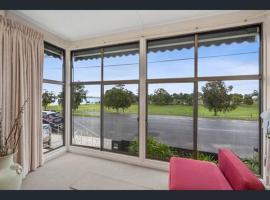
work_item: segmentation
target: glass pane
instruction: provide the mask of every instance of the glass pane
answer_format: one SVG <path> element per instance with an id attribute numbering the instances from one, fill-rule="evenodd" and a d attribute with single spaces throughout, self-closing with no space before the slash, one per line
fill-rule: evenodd
<path id="1" fill-rule="evenodd" d="M 259 73 L 259 61 L 260 41 L 259 34 L 257 28 L 250 30 L 252 31 L 243 29 L 241 34 L 232 31 L 216 33 L 205 34 L 199 35 L 198 64 L 198 75 L 203 77 L 212 76 L 220 76 L 243 75 L 250 75 Z M 251 35 L 248 38 L 247 35 Z"/>
<path id="2" fill-rule="evenodd" d="M 43 79 L 48 79 L 52 80 L 63 81 L 63 56 L 59 57 L 53 56 L 53 54 L 48 55 L 45 51 L 44 58 L 43 75 Z"/>
<path id="3" fill-rule="evenodd" d="M 77 82 L 80 81 L 100 81 L 101 79 L 101 58 L 99 57 L 95 58 L 89 59 L 91 58 L 87 59 L 77 60 L 73 59 L 73 81 Z"/>
<path id="4" fill-rule="evenodd" d="M 148 79 L 170 78 L 174 78 L 193 77 L 194 75 L 194 36 L 190 37 L 186 37 L 180 38 L 151 41 L 148 43 L 147 66 L 147 75 Z"/>
<path id="5" fill-rule="evenodd" d="M 104 80 L 129 80 L 138 79 L 139 77 L 139 51 L 138 44 L 133 44 L 135 45 L 121 45 L 113 47 L 109 47 L 104 49 Z"/>
<path id="6" fill-rule="evenodd" d="M 42 113 L 43 123 L 42 127 L 43 127 L 42 133 L 43 141 L 43 152 L 46 152 L 54 149 L 63 145 L 64 143 L 64 121 L 63 96 L 63 86 L 61 85 L 51 84 L 45 83 L 43 84 L 42 97 Z"/>
<path id="7" fill-rule="evenodd" d="M 127 84 L 125 85 L 105 85 L 104 88 L 104 144 L 104 149 L 117 152 L 125 153 L 133 155 L 138 155 L 138 118 L 138 84 Z"/>
<path id="8" fill-rule="evenodd" d="M 248 81 L 223 81 L 201 82 L 199 84 L 199 102 L 198 137 L 198 150 L 204 153 L 211 153 L 214 157 L 219 148 L 229 148 L 244 160 L 252 166 L 252 170 L 259 174 L 259 156 L 258 158 L 259 145 L 259 81 L 255 80 Z"/>
<path id="9" fill-rule="evenodd" d="M 193 141 L 193 83 L 167 83 L 165 84 L 148 84 L 148 108 L 147 153 L 147 157 L 162 160 L 169 160 L 172 155 L 176 155 L 184 157 L 192 157 Z"/>
<path id="10" fill-rule="evenodd" d="M 72 89 L 72 118 L 73 122 L 72 139 L 72 144 L 93 147 L 100 148 L 100 85 L 74 85 Z"/>

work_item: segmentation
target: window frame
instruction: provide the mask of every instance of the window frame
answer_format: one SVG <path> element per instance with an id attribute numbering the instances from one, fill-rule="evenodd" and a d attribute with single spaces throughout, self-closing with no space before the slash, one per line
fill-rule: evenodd
<path id="1" fill-rule="evenodd" d="M 259 113 L 261 113 L 263 109 L 263 64 L 262 66 L 263 58 L 263 27 L 261 22 L 256 24 L 248 25 L 226 28 L 208 31 L 196 32 L 192 33 L 168 37 L 163 37 L 156 39 L 150 39 L 146 40 L 146 55 L 148 52 L 148 42 L 151 41 L 164 40 L 172 38 L 194 36 L 194 77 L 176 78 L 166 78 L 152 79 L 148 79 L 148 75 L 147 71 L 148 67 L 146 64 L 146 110 L 145 112 L 146 124 L 145 141 L 147 141 L 148 135 L 148 119 L 149 111 L 148 107 L 149 103 L 148 85 L 155 83 L 193 83 L 194 87 L 193 110 L 193 158 L 197 160 L 198 146 L 198 83 L 201 81 L 214 81 L 218 80 L 222 81 L 239 80 L 258 80 L 259 84 L 258 86 L 259 90 L 259 103 L 258 105 L 259 109 Z M 199 41 L 198 39 L 199 35 L 204 34 L 224 32 L 232 30 L 239 30 L 245 28 L 250 28 L 255 27 L 259 28 L 259 43 L 260 45 L 258 55 L 259 53 L 258 68 L 259 66 L 258 75 L 242 75 L 220 76 L 214 76 L 198 77 L 198 57 Z M 262 177 L 263 167 L 263 150 L 262 145 L 263 141 L 261 121 L 260 115 L 258 120 L 259 126 L 259 131 L 258 129 L 259 137 L 259 152 L 258 150 L 260 166 L 259 176 Z M 158 160 L 147 156 L 147 142 L 145 142 L 145 158 L 152 160 Z"/>
<path id="2" fill-rule="evenodd" d="M 195 83 L 200 81 L 223 80 L 258 80 L 259 84 L 259 112 L 263 111 L 264 99 L 264 90 L 263 83 L 264 85 L 263 74 L 263 58 L 263 23 L 262 22 L 258 23 L 253 23 L 241 25 L 228 25 L 227 27 L 219 28 L 214 28 L 203 31 L 199 31 L 197 30 L 184 33 L 165 34 L 161 36 L 142 36 L 137 39 L 131 39 L 127 41 L 123 42 L 118 42 L 112 43 L 107 46 L 112 46 L 119 45 L 136 42 L 139 42 L 140 55 L 139 76 L 138 84 L 139 98 L 139 103 L 138 107 L 139 111 L 138 115 L 139 119 L 139 141 L 140 147 L 139 156 L 139 160 L 149 160 L 158 161 L 154 159 L 147 158 L 146 151 L 147 153 L 146 143 L 147 139 L 148 121 L 147 119 L 148 115 L 148 83 Z M 259 65 L 259 74 L 257 75 L 222 76 L 205 77 L 181 78 L 147 79 L 147 41 L 166 39 L 176 37 L 197 36 L 201 34 L 208 33 L 220 32 L 230 30 L 252 27 L 253 26 L 259 27 L 260 33 L 259 32 L 260 40 Z M 73 77 L 72 79 L 73 71 L 73 57 L 72 55 L 74 51 L 80 51 L 98 48 L 106 47 L 106 45 L 94 45 L 89 48 L 75 48 L 70 51 L 70 67 L 71 71 L 70 76 L 71 93 L 70 98 L 72 101 L 72 93 Z M 263 139 L 261 123 L 261 119 L 259 116 L 259 148 L 260 170 L 260 177 L 264 176 L 263 175 L 263 147 L 262 149 Z M 71 146 L 85 147 L 89 149 L 95 149 L 92 147 L 72 144 L 73 125 L 72 123 L 72 111 L 70 113 L 70 126 L 71 130 L 69 134 L 71 136 L 69 142 Z M 85 82 L 80 82 L 77 84 L 91 84 L 91 83 L 87 81 Z M 93 84 L 97 84 L 101 81 L 97 81 L 92 83 Z M 198 112 L 198 107 L 192 112 Z M 199 122 L 194 122 L 195 127 Z M 72 110 L 72 105 L 70 105 L 70 109 Z M 145 89 L 145 94 L 140 92 L 143 92 Z M 144 99 L 145 103 L 141 103 Z M 113 80 L 112 83 L 116 83 Z M 198 46 L 197 49 L 198 52 Z"/>
<path id="3" fill-rule="evenodd" d="M 124 43 L 120 43 L 113 45 L 109 45 L 97 47 L 80 49 L 70 51 L 70 61 L 71 71 L 70 75 L 71 81 L 70 96 L 70 115 L 71 113 L 70 121 L 70 126 L 71 130 L 70 135 L 71 136 L 69 142 L 71 146 L 84 147 L 89 149 L 93 149 L 101 151 L 114 153 L 127 155 L 130 156 L 139 157 L 139 153 L 138 151 L 138 155 L 134 155 L 127 153 L 129 152 L 116 151 L 112 151 L 108 150 L 103 147 L 104 141 L 104 102 L 103 104 L 104 98 L 104 86 L 106 85 L 125 84 L 133 84 L 138 85 L 138 103 L 137 122 L 138 120 L 137 127 L 137 131 L 138 141 L 139 139 L 139 125 L 140 103 L 139 105 L 140 97 L 140 86 L 139 82 L 140 78 L 138 75 L 138 79 L 120 80 L 104 80 L 104 49 L 111 47 L 115 47 L 125 45 L 138 43 L 138 55 L 140 54 L 139 50 L 140 44 L 141 43 L 138 40 L 132 41 Z M 100 148 L 96 147 L 89 146 L 76 144 L 72 143 L 72 140 L 74 132 L 74 127 L 73 112 L 72 105 L 73 85 L 99 85 L 100 87 L 100 101 L 101 99 L 100 106 Z M 73 81 L 74 71 L 73 60 L 73 56 L 74 52 L 79 52 L 84 51 L 91 50 L 94 49 L 100 49 L 101 63 L 100 62 L 101 70 L 101 77 L 100 81 Z M 140 66 L 138 68 L 138 73 L 139 75 Z M 138 60 L 138 65 L 139 63 L 139 58 Z"/>
<path id="4" fill-rule="evenodd" d="M 63 147 L 66 146 L 66 122 L 65 124 L 66 116 L 66 91 L 65 93 L 66 87 L 66 58 L 66 50 L 51 43 L 46 41 L 44 41 L 44 47 L 45 45 L 45 44 L 54 48 L 57 49 L 63 53 L 62 55 L 63 55 L 62 73 L 62 81 L 55 80 L 49 79 L 42 79 L 42 85 L 45 83 L 49 84 L 60 85 L 62 86 L 64 96 L 63 103 L 63 111 L 64 125 L 63 134 L 62 132 L 63 138 L 63 144 L 53 149 L 50 149 L 50 150 L 43 153 L 43 155 L 47 154 Z M 44 48 L 44 55 L 45 53 L 45 46 Z"/>

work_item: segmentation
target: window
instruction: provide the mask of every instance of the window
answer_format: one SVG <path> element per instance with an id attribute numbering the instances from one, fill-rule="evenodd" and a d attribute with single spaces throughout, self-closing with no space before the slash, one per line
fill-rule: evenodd
<path id="1" fill-rule="evenodd" d="M 72 94 L 72 144 L 75 145 L 85 146 L 102 150 L 116 152 L 133 155 L 138 155 L 138 105 L 139 53 L 138 43 L 127 44 L 77 51 L 72 52 L 73 66 L 73 78 L 71 96 Z"/>
<path id="2" fill-rule="evenodd" d="M 147 158 L 154 158 L 164 160 L 168 160 L 174 153 L 184 157 L 192 155 L 193 143 L 193 83 L 157 83 L 148 85 L 148 120 L 147 143 Z"/>
<path id="3" fill-rule="evenodd" d="M 133 44 L 122 45 L 104 48 L 104 81 L 111 80 L 138 80 L 139 78 L 139 65 L 138 42 Z"/>
<path id="4" fill-rule="evenodd" d="M 101 49 L 91 49 L 93 50 L 82 51 L 74 53 L 75 59 L 74 57 L 73 64 L 73 80 L 74 82 L 93 81 L 101 81 Z"/>
<path id="5" fill-rule="evenodd" d="M 178 37 L 148 41 L 147 68 L 148 107 L 147 122 L 147 157 L 156 159 L 167 160 L 173 155 L 189 157 L 217 162 L 217 149 L 222 148 L 231 148 L 255 173 L 260 174 L 260 122 L 259 115 L 261 107 L 261 95 L 260 86 L 261 82 L 260 57 L 260 30 L 258 26 L 223 30 L 207 33 L 195 34 L 190 36 Z"/>
<path id="6" fill-rule="evenodd" d="M 198 77 L 222 76 L 245 75 L 259 75 L 259 70 L 258 63 L 260 55 L 260 39 L 258 29 L 258 27 L 251 27 L 237 30 L 227 31 L 222 31 L 211 33 L 204 34 L 200 34 L 198 40 L 199 49 L 198 68 Z"/>
<path id="7" fill-rule="evenodd" d="M 198 38 L 198 72 L 199 76 L 205 76 L 204 81 L 199 81 L 198 86 L 198 129 L 197 133 L 198 139 L 198 150 L 202 156 L 209 155 L 215 156 L 219 147 L 232 149 L 255 173 L 260 174 L 260 123 L 259 114 L 261 109 L 260 86 L 261 82 L 260 71 L 260 36 L 259 27 L 255 26 L 236 30 L 220 31 L 202 34 Z"/>
<path id="8" fill-rule="evenodd" d="M 89 146 L 89 147 L 100 148 L 100 100 L 101 102 L 100 95 L 100 85 L 73 85 L 72 89 L 73 93 L 73 100 L 72 104 L 73 116 L 73 132 L 72 143 L 76 145 Z"/>
<path id="9" fill-rule="evenodd" d="M 104 107 L 105 105 L 104 114 L 104 136 L 103 145 L 104 149 L 112 151 L 118 151 L 124 153 L 128 153 L 134 155 L 138 155 L 138 150 L 132 149 L 135 144 L 132 143 L 138 142 L 138 84 L 118 84 L 114 85 L 104 85 Z"/>
<path id="10" fill-rule="evenodd" d="M 147 79 L 173 78 L 194 77 L 194 36 L 189 36 L 187 37 L 180 37 L 168 39 L 160 40 L 148 41 L 147 67 Z"/>
<path id="11" fill-rule="evenodd" d="M 194 59 L 194 36 L 189 36 L 185 37 L 178 37 L 161 40 L 148 41 L 147 68 L 148 95 L 147 118 L 147 136 L 146 155 L 147 157 L 161 160 L 169 160 L 172 155 L 176 154 L 185 157 L 191 157 L 193 152 L 193 95 Z"/>
<path id="12" fill-rule="evenodd" d="M 249 26 L 187 35 L 147 41 L 147 66 L 139 66 L 139 45 L 138 43 L 123 44 L 89 49 L 72 51 L 72 87 L 71 91 L 72 99 L 72 145 L 77 145 L 100 149 L 100 150 L 139 156 L 139 88 L 145 88 L 147 93 L 146 116 L 146 158 L 168 161 L 173 155 L 217 162 L 217 150 L 224 147 L 232 149 L 255 173 L 260 174 L 261 162 L 261 135 L 259 114 L 262 106 L 261 97 L 261 73 L 260 64 L 261 56 L 260 25 Z M 146 85 L 139 85 L 139 67 L 143 70 L 141 76 L 146 75 Z"/>
<path id="13" fill-rule="evenodd" d="M 49 44 L 45 42 L 44 47 L 44 60 L 43 77 L 42 100 L 42 121 L 43 123 L 42 128 L 43 148 L 43 152 L 45 153 L 60 147 L 64 145 L 64 95 L 64 50 Z"/>

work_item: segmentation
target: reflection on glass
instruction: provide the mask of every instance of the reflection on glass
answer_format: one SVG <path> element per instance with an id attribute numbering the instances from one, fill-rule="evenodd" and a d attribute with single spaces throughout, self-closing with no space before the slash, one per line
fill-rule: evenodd
<path id="1" fill-rule="evenodd" d="M 61 146 L 64 144 L 63 138 L 64 132 L 64 124 L 63 95 L 63 89 L 62 85 L 50 84 L 45 83 L 43 84 L 42 99 L 42 115 L 43 123 L 42 127 L 43 147 L 43 152 L 46 152 L 52 150 Z"/>
<path id="2" fill-rule="evenodd" d="M 209 153 L 216 154 L 219 148 L 228 148 L 235 152 L 240 157 L 252 166 L 252 170 L 259 174 L 259 159 L 258 161 L 259 140 L 259 81 L 255 80 L 248 81 L 222 81 L 200 82 L 199 85 L 199 109 L 198 116 L 199 114 L 198 125 L 198 147 L 199 151 Z"/>
<path id="3" fill-rule="evenodd" d="M 170 156 L 177 155 L 184 157 L 192 157 L 193 139 L 193 83 L 167 83 L 165 84 L 148 84 L 148 103 L 147 148 L 147 157 L 162 160 L 169 160 Z"/>
<path id="4" fill-rule="evenodd" d="M 138 84 L 126 84 L 124 85 L 105 85 L 104 90 L 104 141 L 103 145 L 104 149 L 111 151 L 125 153 L 133 155 L 138 155 L 139 148 L 138 141 Z"/>
<path id="5" fill-rule="evenodd" d="M 100 85 L 74 85 L 72 89 L 72 111 L 73 116 L 72 117 L 73 123 L 72 140 L 72 144 L 92 147 L 96 148 L 100 148 Z"/>

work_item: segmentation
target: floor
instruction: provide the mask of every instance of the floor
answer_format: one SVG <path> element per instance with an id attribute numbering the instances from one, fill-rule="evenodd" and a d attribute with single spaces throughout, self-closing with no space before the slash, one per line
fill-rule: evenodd
<path id="1" fill-rule="evenodd" d="M 22 189 L 27 190 L 93 190 L 100 190 L 104 189 L 119 190 L 166 190 L 168 183 L 168 174 L 167 172 L 122 163 L 81 155 L 71 153 L 67 153 L 57 158 L 49 161 L 35 171 L 28 174 L 28 176 L 23 180 Z"/>

